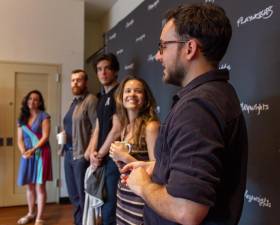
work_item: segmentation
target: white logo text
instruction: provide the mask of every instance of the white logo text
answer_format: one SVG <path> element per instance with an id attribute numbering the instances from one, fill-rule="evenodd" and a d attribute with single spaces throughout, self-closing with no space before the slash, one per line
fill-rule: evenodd
<path id="1" fill-rule="evenodd" d="M 130 70 L 134 68 L 134 63 L 132 63 L 130 64 L 125 66 L 124 69 L 126 70 Z"/>
<path id="2" fill-rule="evenodd" d="M 155 57 L 156 55 L 149 54 L 147 60 L 148 62 L 152 62 L 155 61 Z"/>
<path id="3" fill-rule="evenodd" d="M 123 49 L 119 49 L 116 53 L 118 55 L 122 54 L 124 51 Z"/>
<path id="4" fill-rule="evenodd" d="M 231 65 L 227 64 L 223 64 L 219 66 L 219 69 L 228 69 L 230 72 L 231 68 Z"/>
<path id="5" fill-rule="evenodd" d="M 125 27 L 126 29 L 133 25 L 134 24 L 134 20 L 132 19 L 126 23 Z"/>
<path id="6" fill-rule="evenodd" d="M 109 35 L 109 40 L 112 40 L 116 38 L 117 36 L 117 34 L 116 33 L 112 34 L 110 37 Z"/>
<path id="7" fill-rule="evenodd" d="M 273 9 L 272 11 L 273 5 L 272 5 L 268 7 L 263 10 L 259 11 L 261 12 L 256 13 L 253 15 L 248 16 L 244 18 L 243 16 L 239 17 L 239 19 L 237 21 L 237 25 L 238 27 L 246 23 L 251 22 L 255 20 L 263 19 L 267 19 L 271 17 L 273 14 Z"/>
<path id="8" fill-rule="evenodd" d="M 155 2 L 149 5 L 148 4 L 148 9 L 149 11 L 154 9 L 155 8 L 156 8 L 160 1 L 158 0 L 155 1 Z"/>
<path id="9" fill-rule="evenodd" d="M 146 38 L 146 34 L 142 34 L 141 36 L 137 37 L 135 41 L 138 42 L 142 41 Z"/>
<path id="10" fill-rule="evenodd" d="M 260 207 L 266 207 L 271 208 L 272 206 L 272 205 L 268 198 L 259 196 L 255 196 L 248 193 L 248 191 L 247 189 L 244 195 L 245 199 L 247 199 L 248 203 L 256 202 Z"/>
<path id="11" fill-rule="evenodd" d="M 258 103 L 253 105 L 249 105 L 242 102 L 240 105 L 241 105 L 241 109 L 249 114 L 252 112 L 257 112 L 258 117 L 262 112 L 267 111 L 269 110 L 269 106 L 268 104 Z"/>

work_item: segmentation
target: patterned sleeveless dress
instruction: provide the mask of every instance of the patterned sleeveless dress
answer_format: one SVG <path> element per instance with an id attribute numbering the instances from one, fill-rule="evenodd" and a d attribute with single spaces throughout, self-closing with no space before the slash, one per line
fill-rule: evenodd
<path id="1" fill-rule="evenodd" d="M 44 182 L 52 180 L 52 171 L 51 152 L 49 142 L 46 142 L 45 145 L 40 148 L 36 149 L 36 150 L 32 157 L 28 159 L 21 157 L 19 169 L 18 174 L 18 178 L 17 183 L 21 186 L 27 184 L 43 184 Z M 25 125 L 21 125 L 23 135 L 23 139 L 26 150 L 31 148 L 37 144 L 39 140 L 42 136 L 42 121 L 50 117 L 46 112 L 40 111 L 31 126 Z"/>
<path id="2" fill-rule="evenodd" d="M 142 198 L 134 194 L 128 187 L 124 185 L 119 181 L 118 185 L 117 196 L 117 209 L 116 213 L 117 219 L 117 224 L 120 225 L 128 225 L 126 224 L 135 225 L 144 224 L 143 214 L 144 202 Z M 130 154 L 135 158 L 138 160 L 144 161 L 148 161 L 149 159 L 147 147 L 145 139 L 146 138 L 142 135 L 141 134 L 140 149 L 137 149 L 132 143 L 132 146 Z"/>

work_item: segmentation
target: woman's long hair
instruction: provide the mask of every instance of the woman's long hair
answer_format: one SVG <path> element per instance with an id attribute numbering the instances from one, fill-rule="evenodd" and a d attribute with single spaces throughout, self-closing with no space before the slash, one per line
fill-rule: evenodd
<path id="1" fill-rule="evenodd" d="M 43 97 L 40 91 L 36 90 L 32 90 L 23 98 L 20 113 L 18 120 L 20 126 L 22 125 L 26 125 L 30 116 L 30 111 L 28 105 L 28 99 L 29 99 L 31 94 L 37 94 L 39 97 L 40 102 L 38 110 L 45 111 L 45 106 Z"/>
<path id="2" fill-rule="evenodd" d="M 143 86 L 144 90 L 144 103 L 142 108 L 141 108 L 137 117 L 135 120 L 134 125 L 132 129 L 133 132 L 132 137 L 133 144 L 135 144 L 139 147 L 141 147 L 141 136 L 145 130 L 147 122 L 154 121 L 158 121 L 158 117 L 156 111 L 156 102 L 150 89 L 146 82 L 142 79 L 138 77 L 134 76 L 127 76 L 120 84 L 115 94 L 116 108 L 117 115 L 124 130 L 126 128 L 129 123 L 129 121 L 126 108 L 124 108 L 123 103 L 123 94 L 125 85 L 128 81 L 132 80 L 136 80 L 140 82 Z"/>

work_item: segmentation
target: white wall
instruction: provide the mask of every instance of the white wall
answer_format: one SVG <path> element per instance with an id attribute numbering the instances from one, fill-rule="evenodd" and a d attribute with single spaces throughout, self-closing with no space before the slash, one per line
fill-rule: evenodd
<path id="1" fill-rule="evenodd" d="M 22 1 L 14 0 L 0 0 L 0 25 L 1 29 L 0 48 L 0 60 L 11 61 L 60 64 L 62 64 L 62 112 L 63 116 L 67 109 L 69 101 L 72 98 L 69 86 L 69 75 L 72 70 L 76 68 L 83 67 L 84 55 L 84 2 L 77 0 L 26 0 Z"/>
<path id="2" fill-rule="evenodd" d="M 118 0 L 113 6 L 106 16 L 103 19 L 102 26 L 103 24 L 102 31 L 105 32 L 109 30 L 113 27 L 119 22 L 123 19 L 132 11 L 145 0 Z"/>
<path id="3" fill-rule="evenodd" d="M 63 116 L 69 107 L 69 102 L 72 98 L 69 79 L 70 73 L 73 69 L 83 67 L 84 57 L 84 2 L 80 0 L 0 0 L 0 25 L 1 29 L 0 48 L 0 60 L 5 61 L 27 62 L 38 63 L 57 64 L 61 65 L 62 71 L 62 89 L 61 110 Z M 67 193 L 64 187 L 61 191 L 61 196 L 65 196 Z"/>

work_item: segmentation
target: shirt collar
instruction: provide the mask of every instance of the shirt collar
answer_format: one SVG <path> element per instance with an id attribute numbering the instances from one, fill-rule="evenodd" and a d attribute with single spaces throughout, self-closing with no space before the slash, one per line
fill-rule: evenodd
<path id="1" fill-rule="evenodd" d="M 112 92 L 113 92 L 118 88 L 119 84 L 116 84 L 110 91 L 106 93 L 103 86 L 101 89 L 100 93 L 103 97 L 103 95 L 108 95 Z"/>
<path id="2" fill-rule="evenodd" d="M 78 100 L 78 102 L 84 100 L 86 96 L 87 96 L 89 92 L 87 91 L 85 91 L 85 93 L 81 95 L 77 95 L 73 96 L 73 101 L 76 100 Z"/>
<path id="3" fill-rule="evenodd" d="M 207 82 L 212 81 L 219 81 L 217 80 L 224 81 L 228 81 L 229 79 L 229 71 L 226 69 L 222 69 L 220 70 L 212 70 L 201 75 L 194 79 L 188 84 L 177 92 L 177 93 L 173 98 L 173 102 L 172 106 L 175 105 L 175 104 L 181 97 L 197 87 Z"/>

